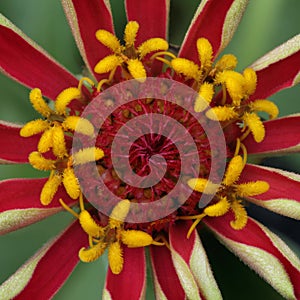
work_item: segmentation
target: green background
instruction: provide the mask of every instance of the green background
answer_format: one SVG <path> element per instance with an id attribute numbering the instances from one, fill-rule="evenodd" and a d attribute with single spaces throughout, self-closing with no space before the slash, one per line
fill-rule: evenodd
<path id="1" fill-rule="evenodd" d="M 250 0 L 248 8 L 237 32 L 233 40 L 224 53 L 234 53 L 239 59 L 239 69 L 243 69 L 264 54 L 293 36 L 299 33 L 299 22 L 300 0 Z M 80 73 L 83 65 L 62 10 L 59 0 L 54 0 L 0 0 L 0 12 L 10 19 L 30 37 L 37 42 L 61 63 L 75 74 Z M 229 252 L 225 249 L 208 234 L 204 234 L 203 241 L 220 287 L 225 299 L 283 299 L 272 288 L 268 286 Z M 26 260 L 50 238 L 61 231 L 69 222 L 71 218 L 66 212 L 60 214 L 24 229 L 0 237 L 0 283 L 6 279 Z M 106 256 L 93 263 L 87 264 L 80 263 L 66 283 L 53 299 L 59 300 L 64 299 L 100 299 L 107 266 Z M 0 74 L 0 119 L 18 123 L 23 123 L 38 117 L 28 101 L 28 90 Z M 171 0 L 170 43 L 180 44 L 199 1 L 193 0 Z M 276 216 L 263 210 L 250 207 L 250 212 L 257 215 L 260 221 L 270 226 L 284 238 L 299 255 L 299 224 L 286 218 Z M 282 115 L 300 112 L 299 86 L 292 89 L 283 91 L 270 98 L 278 104 Z M 20 166 L 0 166 L 0 179 L 23 177 L 36 177 L 45 175 L 34 170 L 29 166 Z M 300 173 L 300 161 L 298 153 L 294 155 L 267 161 L 268 164 Z M 112 0 L 112 7 L 116 23 L 117 33 L 121 36 L 126 20 L 122 1 Z M 153 299 L 153 294 L 150 287 L 146 299 Z M 214 25 L 214 18 L 210 24 Z M 1 141 L 1 148 L 5 143 Z"/>

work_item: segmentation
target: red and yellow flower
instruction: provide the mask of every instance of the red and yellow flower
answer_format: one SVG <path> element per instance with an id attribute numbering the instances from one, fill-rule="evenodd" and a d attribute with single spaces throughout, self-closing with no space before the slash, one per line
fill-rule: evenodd
<path id="1" fill-rule="evenodd" d="M 241 72 L 236 72 L 237 58 L 230 54 L 219 56 L 231 39 L 247 5 L 247 0 L 216 1 L 212 0 L 201 1 L 178 53 L 171 52 L 167 39 L 169 1 L 139 1 L 125 0 L 128 23 L 124 30 L 124 44 L 115 36 L 110 6 L 106 0 L 61 0 L 77 44 L 90 75 L 79 80 L 69 72 L 26 36 L 4 16 L 0 16 L 0 64 L 3 73 L 31 89 L 29 98 L 34 108 L 43 117 L 21 126 L 5 122 L 0 123 L 0 137 L 4 145 L 0 151 L 1 163 L 29 163 L 36 169 L 50 172 L 49 178 L 39 179 L 9 179 L 0 182 L 0 233 L 5 234 L 32 224 L 65 209 L 76 218 L 67 229 L 54 239 L 50 241 L 0 286 L 0 299 L 47 299 L 52 297 L 66 280 L 79 261 L 90 262 L 101 256 L 107 248 L 109 265 L 102 299 L 141 299 L 145 296 L 146 278 L 146 262 L 145 247 L 149 247 L 156 298 L 163 299 L 221 299 L 221 293 L 215 280 L 198 232 L 205 228 L 213 232 L 222 243 L 253 269 L 286 299 L 300 299 L 300 261 L 287 245 L 266 227 L 248 216 L 245 205 L 247 201 L 296 220 L 300 220 L 300 176 L 283 170 L 250 164 L 248 157 L 255 154 L 280 154 L 298 152 L 300 139 L 299 131 L 300 115 L 294 115 L 277 119 L 278 110 L 275 104 L 265 98 L 283 89 L 291 87 L 299 82 L 300 36 L 296 36 L 263 57 Z M 166 217 L 148 223 L 132 224 L 125 221 L 132 203 L 156 201 L 173 188 L 181 167 L 176 149 L 164 137 L 149 135 L 134 143 L 131 155 L 131 165 L 141 177 L 149 172 L 148 165 L 150 155 L 161 154 L 167 162 L 168 172 L 161 182 L 150 189 L 135 188 L 123 182 L 116 174 L 111 161 L 110 152 L 112 141 L 121 125 L 137 116 L 149 113 L 157 113 L 171 117 L 182 123 L 194 138 L 202 164 L 199 173 L 186 177 L 186 188 L 194 191 L 182 206 Z M 207 179 L 211 163 L 210 148 L 202 128 L 189 113 L 178 106 L 155 99 L 137 100 L 116 110 L 97 135 L 96 145 L 73 153 L 71 149 L 74 130 L 88 139 L 96 134 L 90 121 L 80 116 L 85 107 L 97 96 L 110 87 L 130 79 L 144 82 L 147 77 L 168 78 L 191 87 L 198 95 L 193 104 L 195 112 L 202 113 L 210 120 L 220 123 L 226 139 L 226 169 L 221 183 Z M 96 162 L 99 174 L 113 193 L 121 199 L 106 216 L 95 208 L 84 194 L 74 167 Z M 203 208 L 199 208 L 198 204 L 201 194 L 213 194 L 213 201 Z M 257 112 L 266 112 L 271 120 L 262 121 Z M 207 20 L 211 20 L 217 10 L 218 14 L 213 27 Z M 47 104 L 43 97 L 54 100 L 53 106 Z M 112 99 L 103 104 L 109 106 Z"/>

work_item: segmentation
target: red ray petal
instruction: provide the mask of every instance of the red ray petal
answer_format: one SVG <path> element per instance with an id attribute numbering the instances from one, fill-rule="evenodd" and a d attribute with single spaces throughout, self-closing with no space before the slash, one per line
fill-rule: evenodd
<path id="1" fill-rule="evenodd" d="M 8 163 L 12 162 L 19 163 L 27 163 L 29 154 L 37 149 L 37 146 L 40 135 L 36 135 L 28 138 L 24 138 L 20 136 L 19 132 L 22 127 L 18 125 L 10 123 L 5 122 L 1 121 L 0 124 L 0 139 L 2 142 L 2 146 L 0 149 L 0 163 Z"/>
<path id="2" fill-rule="evenodd" d="M 126 0 L 125 3 L 126 7 L 127 17 L 129 21 L 137 21 L 140 26 L 137 37 L 136 42 L 137 45 L 150 38 L 158 37 L 166 39 L 167 37 L 168 26 L 169 6 L 169 1 L 165 0 L 146 0 L 140 1 L 130 0 Z"/>
<path id="3" fill-rule="evenodd" d="M 70 73 L 55 61 L 44 51 L 21 33 L 16 31 L 17 29 L 12 25 L 8 27 L 0 25 L 0 69 L 8 76 L 30 88 L 41 88 L 43 95 L 53 99 L 64 89 L 69 87 L 78 85 L 78 80 Z"/>
<path id="4" fill-rule="evenodd" d="M 16 297 L 13 299 L 50 299 L 58 290 L 63 284 L 78 263 L 78 252 L 82 247 L 87 246 L 87 240 L 86 235 L 80 227 L 79 222 L 75 222 L 55 240 L 51 244 L 46 253 L 38 263 L 31 279 L 22 292 Z"/>
<path id="5" fill-rule="evenodd" d="M 113 21 L 108 1 L 104 0 L 91 0 L 87 1 L 77 0 L 63 0 L 62 3 L 70 25 L 78 47 L 84 60 L 90 71 L 98 80 L 102 77 L 92 71 L 95 66 L 102 58 L 111 53 L 111 52 L 107 47 L 103 45 L 96 39 L 95 34 L 98 29 L 104 29 L 110 32 L 114 33 L 113 25 Z"/>
<path id="6" fill-rule="evenodd" d="M 124 264 L 123 269 L 119 275 L 113 274 L 109 268 L 106 280 L 105 290 L 110 294 L 112 300 L 116 300 L 120 299 L 125 300 L 132 300 L 143 299 L 145 291 L 146 285 L 146 265 L 144 249 L 143 247 L 139 248 L 129 248 L 125 246 L 123 247 L 124 253 Z"/>
<path id="7" fill-rule="evenodd" d="M 267 181 L 269 183 L 270 187 L 268 191 L 264 193 L 259 195 L 253 196 L 251 198 L 257 199 L 265 201 L 269 200 L 287 198 L 295 200 L 300 203 L 300 181 L 293 179 L 293 173 L 285 172 L 274 168 L 270 168 L 254 165 L 247 164 L 244 169 L 239 182 L 247 182 L 259 180 Z"/>
<path id="8" fill-rule="evenodd" d="M 185 299 L 185 294 L 177 275 L 171 257 L 170 250 L 165 247 L 150 246 L 152 265 L 155 278 L 160 286 L 155 286 L 156 290 L 156 294 L 159 294 L 159 290 L 161 289 L 167 299 Z M 153 283 L 156 285 L 156 282 Z"/>
<path id="9" fill-rule="evenodd" d="M 300 147 L 300 115 L 294 115 L 264 122 L 265 129 L 266 133 L 264 140 L 260 143 L 255 142 L 252 135 L 248 135 L 247 139 L 243 142 L 245 145 L 249 154 L 279 153 L 283 153 L 298 152 Z"/>
<path id="10" fill-rule="evenodd" d="M 233 213 L 228 213 L 221 217 L 209 218 L 205 218 L 203 222 L 216 234 L 236 242 L 258 248 L 265 251 L 273 256 L 278 259 L 288 274 L 293 285 L 295 294 L 298 300 L 300 296 L 300 272 L 286 257 L 276 246 L 269 237 L 263 229 L 263 227 L 253 220 L 249 218 L 246 226 L 241 230 L 237 230 L 233 229 L 230 225 L 230 221 L 234 219 Z"/>
<path id="11" fill-rule="evenodd" d="M 214 56 L 217 55 L 220 50 L 222 42 L 222 36 L 223 28 L 226 16 L 228 12 L 235 0 L 222 1 L 214 0 L 207 0 L 205 4 L 201 3 L 183 41 L 182 46 L 179 52 L 179 56 L 192 60 L 199 63 L 197 50 L 196 46 L 196 42 L 199 38 L 203 37 L 208 39 L 212 45 L 213 49 Z M 224 48 L 225 45 L 221 47 Z"/>

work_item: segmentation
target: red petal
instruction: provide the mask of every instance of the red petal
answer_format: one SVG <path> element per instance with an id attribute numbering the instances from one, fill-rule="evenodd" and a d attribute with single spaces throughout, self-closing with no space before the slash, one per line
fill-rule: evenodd
<path id="1" fill-rule="evenodd" d="M 266 134 L 264 140 L 260 143 L 255 142 L 252 135 L 248 135 L 248 136 L 244 143 L 247 148 L 247 152 L 250 154 L 266 154 L 271 153 L 275 154 L 282 153 L 298 152 L 300 148 L 300 115 L 293 115 L 291 116 L 285 117 L 278 119 L 268 121 L 264 123 Z"/>
<path id="2" fill-rule="evenodd" d="M 123 269 L 119 275 L 113 274 L 109 268 L 107 275 L 105 288 L 104 293 L 108 293 L 111 297 L 111 299 L 116 300 L 122 299 L 123 300 L 130 300 L 143 299 L 145 294 L 146 282 L 146 263 L 144 249 L 143 247 L 139 248 L 129 248 L 125 246 L 123 247 L 124 253 L 124 264 Z"/>
<path id="3" fill-rule="evenodd" d="M 4 220 L 5 226 L 1 227 L 0 234 L 5 234 L 8 232 L 30 225 L 58 212 L 63 210 L 63 209 L 57 199 L 62 198 L 69 206 L 75 203 L 66 193 L 63 187 L 60 187 L 51 204 L 46 207 L 40 203 L 40 192 L 47 179 L 48 178 L 42 178 L 40 179 L 13 179 L 0 181 L 0 221 L 2 221 L 2 216 L 7 216 L 10 212 L 10 220 Z M 22 218 L 22 213 L 24 211 L 26 217 Z M 13 218 L 15 211 L 16 219 Z M 16 218 L 20 215 L 21 219 Z M 28 212 L 28 216 L 26 215 L 26 211 Z"/>
<path id="4" fill-rule="evenodd" d="M 258 248 L 274 256 L 281 264 L 284 268 L 288 275 L 293 285 L 295 295 L 298 300 L 300 296 L 300 271 L 294 265 L 291 261 L 287 259 L 287 246 L 282 243 L 276 245 L 275 241 L 271 239 L 264 227 L 253 220 L 249 218 L 246 226 L 241 230 L 237 230 L 233 229 L 230 225 L 230 221 L 234 219 L 233 213 L 228 213 L 221 217 L 209 218 L 205 218 L 204 222 L 213 232 L 219 236 L 221 240 L 225 238 L 238 243 L 247 245 Z M 279 249 L 281 245 L 282 249 Z"/>
<path id="5" fill-rule="evenodd" d="M 91 0 L 87 1 L 77 0 L 63 0 L 62 3 L 70 25 L 78 47 L 84 60 L 90 71 L 98 80 L 102 77 L 93 72 L 93 70 L 96 64 L 104 57 L 111 53 L 109 49 L 103 45 L 96 39 L 95 34 L 98 29 L 104 29 L 110 32 L 114 33 L 112 16 L 111 12 L 109 2 L 105 0 Z"/>
<path id="6" fill-rule="evenodd" d="M 281 199 L 286 197 L 300 202 L 300 179 L 299 175 L 287 172 L 273 168 L 264 167 L 255 165 L 246 164 L 240 179 L 240 182 L 247 182 L 259 180 L 267 181 L 269 183 L 270 187 L 268 191 L 264 193 L 259 195 L 253 196 L 251 198 L 257 199 L 265 201 L 276 199 Z"/>
<path id="7" fill-rule="evenodd" d="M 22 126 L 17 125 L 10 123 L 5 122 L 1 121 L 0 124 L 0 139 L 2 142 L 2 146 L 0 149 L 0 163 L 9 163 L 13 162 L 18 163 L 24 163 L 28 162 L 28 157 L 31 152 L 36 150 L 38 142 L 40 135 L 36 135 L 32 137 L 24 138 L 20 136 L 19 132 Z"/>
<path id="8" fill-rule="evenodd" d="M 151 254 L 152 264 L 154 276 L 154 283 L 157 300 L 163 292 L 165 299 L 186 299 L 184 291 L 181 285 L 175 270 L 171 257 L 170 250 L 165 247 L 151 246 L 150 248 Z"/>
<path id="9" fill-rule="evenodd" d="M 69 276 L 78 262 L 78 252 L 82 247 L 87 246 L 86 239 L 87 241 L 86 235 L 80 227 L 79 222 L 75 222 L 64 232 L 56 239 L 51 244 L 46 253 L 38 263 L 30 280 L 24 289 L 15 299 L 50 299 L 58 290 L 63 284 Z"/>
<path id="10" fill-rule="evenodd" d="M 197 39 L 203 37 L 208 39 L 212 45 L 214 56 L 216 56 L 221 50 L 225 48 L 232 36 L 223 37 L 223 32 L 226 18 L 229 11 L 236 2 L 238 6 L 241 5 L 241 7 L 237 7 L 238 11 L 235 18 L 228 24 L 231 28 L 230 32 L 231 36 L 235 30 L 235 28 L 239 21 L 242 13 L 246 5 L 245 1 L 229 0 L 225 1 L 213 0 L 207 0 L 201 3 L 189 28 L 182 44 L 182 46 L 179 52 L 179 56 L 192 60 L 198 63 L 199 62 L 196 44 Z"/>
<path id="11" fill-rule="evenodd" d="M 5 25 L 0 24 L 0 69 L 7 75 L 17 81 L 30 88 L 41 88 L 43 95 L 53 99 L 64 89 L 69 87 L 78 85 L 78 80 L 70 73 L 55 61 L 50 56 L 10 23 L 6 27 L 6 22 Z"/>
<path id="12" fill-rule="evenodd" d="M 140 26 L 136 40 L 136 44 L 138 45 L 150 38 L 158 37 L 162 38 L 167 39 L 168 24 L 169 8 L 169 1 L 165 0 L 145 0 L 141 1 L 131 0 L 126 0 L 125 2 L 128 21 L 137 21 Z"/>

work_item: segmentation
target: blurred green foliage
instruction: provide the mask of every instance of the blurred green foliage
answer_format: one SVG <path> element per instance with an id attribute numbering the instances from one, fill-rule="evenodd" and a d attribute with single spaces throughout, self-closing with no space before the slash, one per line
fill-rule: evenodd
<path id="1" fill-rule="evenodd" d="M 251 1 L 239 28 L 233 40 L 225 52 L 235 54 L 239 60 L 239 68 L 242 69 L 264 54 L 293 36 L 299 33 L 299 22 L 300 0 L 263 0 L 257 1 Z M 0 0 L 0 12 L 10 19 L 30 37 L 37 42 L 61 63 L 75 74 L 80 73 L 83 65 L 62 10 L 59 0 L 45 0 L 41 1 L 31 0 Z M 280 296 L 226 250 L 208 234 L 204 234 L 204 245 L 208 250 L 208 255 L 225 299 L 281 299 Z M 70 220 L 70 216 L 65 213 L 61 213 L 54 217 L 0 238 L 1 248 L 0 264 L 1 268 L 0 281 L 1 283 L 50 238 L 62 230 Z M 94 263 L 88 264 L 80 263 L 65 285 L 54 299 L 100 299 L 107 266 L 106 256 Z M 0 102 L 0 118 L 4 120 L 19 123 L 23 123 L 37 117 L 28 100 L 28 90 L 0 74 L 1 97 Z M 180 44 L 199 1 L 193 0 L 171 0 L 170 21 L 170 43 Z M 270 98 L 278 104 L 282 115 L 300 112 L 299 94 L 300 90 L 299 86 L 289 90 L 285 90 Z M 28 166 L 21 166 L 0 166 L 0 175 L 1 179 L 16 177 L 38 177 L 44 175 Z M 119 0 L 112 0 L 111 3 L 118 35 L 121 36 L 126 22 L 123 2 Z M 275 162 L 279 167 L 300 172 L 300 165 L 299 154 L 291 157 L 285 157 Z M 153 294 L 150 290 L 147 294 L 147 299 L 153 299 Z M 215 24 L 212 18 L 211 25 Z"/>

